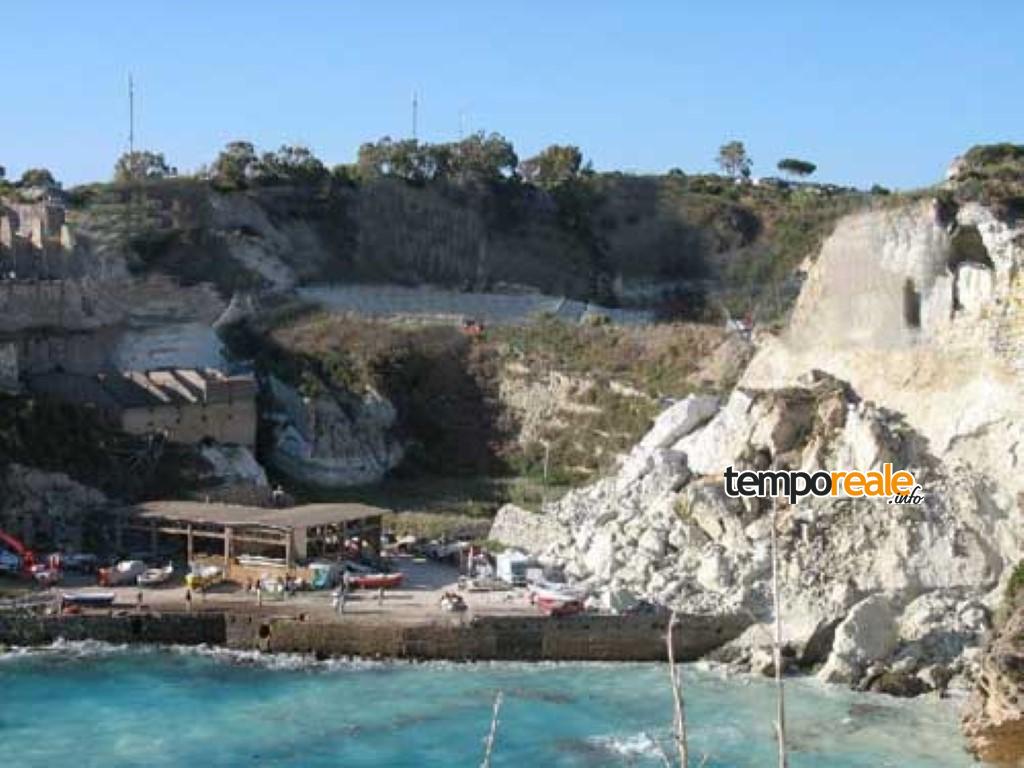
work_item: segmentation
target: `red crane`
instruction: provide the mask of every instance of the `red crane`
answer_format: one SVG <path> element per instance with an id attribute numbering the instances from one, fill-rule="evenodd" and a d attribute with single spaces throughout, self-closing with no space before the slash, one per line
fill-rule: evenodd
<path id="1" fill-rule="evenodd" d="M 9 550 L 20 559 L 21 570 L 26 573 L 31 573 L 35 562 L 35 554 L 25 546 L 21 541 L 0 529 L 0 546 Z"/>

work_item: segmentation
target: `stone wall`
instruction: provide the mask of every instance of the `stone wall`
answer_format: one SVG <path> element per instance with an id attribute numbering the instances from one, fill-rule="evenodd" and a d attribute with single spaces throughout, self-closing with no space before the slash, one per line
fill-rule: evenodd
<path id="1" fill-rule="evenodd" d="M 0 614 L 0 644 L 19 646 L 47 645 L 61 639 L 71 641 L 89 640 L 119 644 L 134 643 L 192 645 L 208 644 L 219 645 L 224 643 L 226 636 L 224 614 L 140 614 L 27 617 L 13 617 Z"/>
<path id="2" fill-rule="evenodd" d="M 665 659 L 666 619 L 652 616 L 614 616 L 602 615 L 555 618 L 535 617 L 481 617 L 465 622 L 454 621 L 410 625 L 348 621 L 323 623 L 286 619 L 261 619 L 251 616 L 229 616 L 227 627 L 227 644 L 233 648 L 322 655 L 461 660 L 593 661 L 659 661 Z M 688 616 L 683 616 L 676 632 L 676 656 L 685 660 L 695 660 L 738 636 L 750 622 L 742 616 Z"/>

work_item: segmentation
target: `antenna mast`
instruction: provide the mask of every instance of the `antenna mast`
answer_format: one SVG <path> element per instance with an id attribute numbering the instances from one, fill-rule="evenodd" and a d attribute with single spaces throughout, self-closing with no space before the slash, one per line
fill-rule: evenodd
<path id="1" fill-rule="evenodd" d="M 414 89 L 412 96 L 412 137 L 414 141 L 417 139 L 417 130 L 418 108 L 418 100 L 417 93 Z"/>
<path id="2" fill-rule="evenodd" d="M 129 72 L 128 81 L 129 113 L 129 152 L 130 156 L 134 156 L 134 87 L 132 74 Z"/>

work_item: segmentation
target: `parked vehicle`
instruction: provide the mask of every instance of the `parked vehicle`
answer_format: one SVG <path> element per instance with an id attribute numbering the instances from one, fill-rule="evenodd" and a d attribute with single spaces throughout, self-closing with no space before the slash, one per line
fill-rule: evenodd
<path id="1" fill-rule="evenodd" d="M 151 587 L 160 585 L 169 581 L 173 574 L 174 568 L 173 563 L 169 563 L 164 568 L 149 568 L 135 578 L 138 586 L 145 587 Z"/>
<path id="2" fill-rule="evenodd" d="M 147 570 L 145 562 L 141 560 L 126 560 L 119 562 L 114 566 L 107 568 L 99 568 L 98 573 L 98 584 L 102 586 L 114 586 L 135 583 L 138 576 Z"/>
<path id="3" fill-rule="evenodd" d="M 84 553 L 63 554 L 63 566 L 65 571 L 80 573 L 94 573 L 98 567 L 98 559 L 96 555 Z"/>
<path id="4" fill-rule="evenodd" d="M 211 565 L 202 565 L 192 564 L 190 572 L 185 577 L 185 583 L 188 588 L 194 590 L 201 589 L 205 589 L 218 583 L 224 579 L 222 567 Z"/>

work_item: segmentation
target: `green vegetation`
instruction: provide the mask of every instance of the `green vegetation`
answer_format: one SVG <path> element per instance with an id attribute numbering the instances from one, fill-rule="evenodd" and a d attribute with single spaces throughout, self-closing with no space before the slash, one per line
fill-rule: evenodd
<path id="1" fill-rule="evenodd" d="M 114 174 L 114 182 L 123 183 L 163 179 L 177 174 L 176 170 L 168 165 L 163 154 L 147 151 L 136 151 L 122 154 L 115 165 Z"/>
<path id="2" fill-rule="evenodd" d="M 990 206 L 1002 217 L 1011 220 L 1024 216 L 1024 145 L 1003 143 L 973 146 L 961 159 L 960 165 L 953 181 L 953 189 L 958 202 L 977 201 Z"/>
<path id="3" fill-rule="evenodd" d="M 328 169 L 308 148 L 287 145 L 266 153 L 244 140 L 230 142 L 210 166 L 189 177 L 177 176 L 160 153 L 142 152 L 120 159 L 116 183 L 72 189 L 79 229 L 89 239 L 132 254 L 133 269 L 169 273 L 186 283 L 212 281 L 223 294 L 263 287 L 265 279 L 234 256 L 246 246 L 259 247 L 266 233 L 254 226 L 235 225 L 230 212 L 237 207 L 239 220 L 265 221 L 287 234 L 294 227 L 299 247 L 284 249 L 278 256 L 304 281 L 337 279 L 440 284 L 485 291 L 500 283 L 528 285 L 546 292 L 608 304 L 631 303 L 657 307 L 663 318 L 721 322 L 726 307 L 732 314 L 751 312 L 768 319 L 782 316 L 795 293 L 794 269 L 817 247 L 838 216 L 870 200 L 868 195 L 824 184 L 798 187 L 748 183 L 752 164 L 741 141 L 723 144 L 718 161 L 727 175 L 688 175 L 677 169 L 662 177 L 594 172 L 577 145 L 552 145 L 522 162 L 505 136 L 480 132 L 457 142 L 435 144 L 387 138 L 361 145 L 356 163 Z M 779 167 L 798 175 L 814 169 L 810 162 L 787 157 Z"/>
<path id="4" fill-rule="evenodd" d="M 817 167 L 814 163 L 796 158 L 784 158 L 777 163 L 777 169 L 782 172 L 795 177 L 802 178 L 812 175 L 816 171 Z"/>
<path id="5" fill-rule="evenodd" d="M 735 179 L 748 179 L 751 174 L 753 161 L 747 154 L 744 144 L 740 141 L 734 140 L 720 146 L 716 161 L 725 174 Z"/>
<path id="6" fill-rule="evenodd" d="M 1011 605 L 1015 604 L 1018 596 L 1024 593 L 1024 560 L 1017 565 L 1012 574 L 1007 586 L 1007 602 Z"/>

